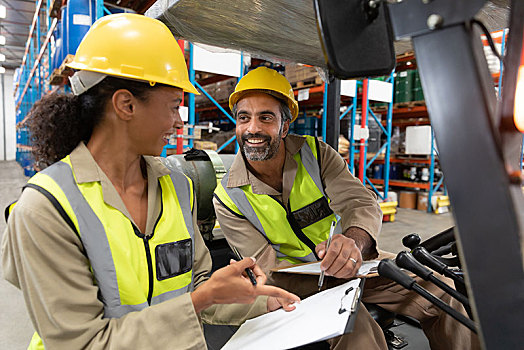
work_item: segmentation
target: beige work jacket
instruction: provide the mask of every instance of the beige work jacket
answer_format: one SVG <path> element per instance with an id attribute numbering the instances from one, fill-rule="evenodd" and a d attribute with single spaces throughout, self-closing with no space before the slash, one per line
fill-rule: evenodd
<path id="1" fill-rule="evenodd" d="M 23 192 L 10 217 L 2 242 L 2 264 L 4 278 L 23 291 L 29 315 L 36 330 L 44 340 L 46 349 L 205 349 L 206 345 L 201 326 L 200 317 L 205 323 L 220 324 L 240 324 L 246 319 L 257 316 L 267 311 L 267 297 L 260 297 L 253 305 L 215 305 L 203 311 L 200 316 L 196 314 L 189 293 L 137 312 L 130 313 L 118 319 L 103 318 L 104 310 L 102 302 L 97 298 L 98 288 L 94 283 L 88 260 L 84 254 L 81 241 L 66 223 L 48 199 L 34 189 L 27 188 Z M 71 154 L 71 160 L 78 183 L 100 181 L 105 202 L 122 212 L 127 218 L 132 219 L 121 198 L 108 178 L 97 164 L 85 144 L 81 143 Z M 155 157 L 144 157 L 147 165 L 148 189 L 148 208 L 146 230 L 145 234 L 150 235 L 160 211 L 159 177 L 170 173 Z M 211 257 L 198 230 L 196 208 L 193 212 L 193 224 L 195 231 L 194 281 L 196 289 L 206 280 L 211 268 Z"/>
<path id="2" fill-rule="evenodd" d="M 321 176 L 325 186 L 325 193 L 331 199 L 330 208 L 341 217 L 342 233 L 351 227 L 357 227 L 366 231 L 371 237 L 373 241 L 374 259 L 379 255 L 376 245 L 376 240 L 381 228 L 382 218 L 382 213 L 375 194 L 364 187 L 360 181 L 349 172 L 347 164 L 335 150 L 323 142 L 319 142 L 320 146 L 321 168 Z M 281 274 L 274 274 L 269 271 L 273 268 L 291 265 L 288 261 L 280 261 L 276 256 L 276 252 L 261 233 L 247 220 L 234 215 L 214 198 L 215 211 L 223 233 L 230 244 L 238 248 L 242 255 L 255 257 L 257 262 L 268 275 L 268 282 L 282 287 L 303 297 L 312 293 L 311 286 L 306 288 L 304 284 L 305 277 L 285 275 L 285 280 Z M 247 169 L 245 161 L 240 151 L 236 156 L 230 169 L 227 187 L 238 187 L 251 184 L 253 193 L 276 196 L 287 206 L 292 186 L 297 170 L 297 164 L 293 157 L 299 151 L 306 139 L 295 135 L 288 135 L 284 141 L 286 151 L 283 172 L 282 193 L 276 190 L 260 180 Z M 317 282 L 313 280 L 312 287 Z"/>

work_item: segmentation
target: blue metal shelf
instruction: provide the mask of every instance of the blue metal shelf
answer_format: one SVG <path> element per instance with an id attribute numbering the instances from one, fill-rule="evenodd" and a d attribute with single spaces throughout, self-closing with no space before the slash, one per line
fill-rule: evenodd
<path id="1" fill-rule="evenodd" d="M 46 1 L 46 7 L 43 8 L 43 0 L 39 0 L 36 4 L 35 11 L 25 47 L 25 51 L 19 71 L 18 76 L 18 83 L 14 91 L 15 101 L 17 132 L 16 160 L 21 164 L 27 177 L 35 173 L 31 151 L 31 138 L 28 129 L 24 125 L 28 117 L 29 112 L 34 103 L 46 94 L 56 91 L 60 89 L 67 93 L 71 90 L 66 86 L 51 88 L 48 80 L 51 74 L 51 50 L 50 48 L 51 38 L 58 23 L 57 18 L 51 18 L 51 1 Z M 96 10 L 96 19 L 102 17 L 105 13 L 110 14 L 109 10 L 105 8 L 103 0 L 95 0 Z M 47 32 L 41 33 L 41 22 L 45 16 Z M 47 54 L 47 63 L 43 58 Z"/>
<path id="2" fill-rule="evenodd" d="M 387 104 L 388 108 L 386 122 L 386 126 L 384 127 L 369 105 L 369 100 L 367 90 L 368 78 L 362 82 L 357 83 L 356 86 L 357 91 L 359 84 L 363 85 L 362 107 L 365 111 L 361 117 L 361 126 L 367 126 L 368 115 L 372 117 L 380 128 L 382 132 L 386 137 L 386 141 L 375 155 L 368 161 L 365 159 L 360 163 L 364 165 L 364 169 L 359 169 L 359 178 L 364 185 L 368 184 L 377 194 L 380 199 L 384 200 L 388 199 L 389 183 L 390 153 L 391 149 L 392 117 L 393 105 L 394 89 L 392 89 L 393 92 L 391 101 Z M 349 112 L 351 112 L 351 118 L 349 136 L 349 157 L 348 166 L 350 171 L 355 175 L 355 154 L 357 147 L 354 132 L 356 113 L 356 109 L 358 100 L 356 91 L 352 103 L 348 109 L 341 117 L 342 118 Z M 384 189 L 382 195 L 366 175 L 366 171 L 373 163 L 382 152 L 385 152 L 384 163 L 384 176 L 383 183 Z M 359 144 L 360 152 L 360 156 L 366 157 L 367 153 L 367 140 L 363 144 Z M 394 86 L 394 72 L 385 80 Z"/>

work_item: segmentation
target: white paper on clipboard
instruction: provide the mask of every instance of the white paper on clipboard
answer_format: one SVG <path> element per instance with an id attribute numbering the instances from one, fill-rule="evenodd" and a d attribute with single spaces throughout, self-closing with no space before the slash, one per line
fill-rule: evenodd
<path id="1" fill-rule="evenodd" d="M 281 309 L 246 321 L 221 350 L 236 350 L 240 349 L 247 350 L 287 349 L 332 338 L 350 332 L 352 329 L 362 286 L 362 279 L 355 279 L 346 283 L 316 294 L 301 301 L 293 311 L 287 312 Z"/>

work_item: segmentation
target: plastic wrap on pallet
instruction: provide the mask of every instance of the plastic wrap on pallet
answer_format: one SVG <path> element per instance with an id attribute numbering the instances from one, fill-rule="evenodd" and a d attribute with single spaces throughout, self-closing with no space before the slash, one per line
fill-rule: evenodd
<path id="1" fill-rule="evenodd" d="M 249 52 L 255 57 L 283 63 L 287 61 L 301 63 L 326 68 L 325 62 L 317 29 L 313 1 L 309 0 L 213 0 L 158 0 L 155 9 L 150 15 L 165 22 L 177 38 L 181 38 L 194 42 Z M 504 28 L 507 24 L 509 12 L 509 0 L 492 0 L 487 2 L 477 16 L 492 31 Z M 410 41 L 400 41 L 395 43 L 395 52 L 401 54 L 413 50 Z"/>
<path id="2" fill-rule="evenodd" d="M 166 23 L 177 38 L 181 38 L 194 42 L 212 45 L 226 48 L 246 51 L 256 57 L 277 61 L 285 60 L 322 67 L 326 67 L 318 34 L 312 0 L 298 0 L 294 1 L 282 0 L 216 0 L 212 1 L 204 0 L 180 0 L 173 3 L 160 15 L 159 19 Z"/>

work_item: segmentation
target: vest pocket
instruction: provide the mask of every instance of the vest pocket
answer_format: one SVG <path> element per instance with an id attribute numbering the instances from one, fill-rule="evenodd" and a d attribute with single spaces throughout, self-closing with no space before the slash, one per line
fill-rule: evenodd
<path id="1" fill-rule="evenodd" d="M 192 239 L 187 239 L 185 240 L 158 245 L 155 249 L 156 267 L 156 274 L 157 280 L 161 281 L 170 278 L 189 272 L 192 267 Z"/>
<path id="2" fill-rule="evenodd" d="M 302 229 L 319 221 L 333 214 L 333 212 L 329 206 L 327 199 L 324 196 L 310 204 L 306 206 L 291 213 L 299 227 Z"/>

